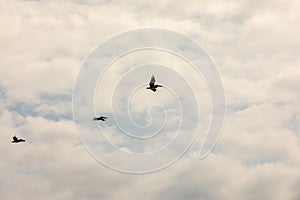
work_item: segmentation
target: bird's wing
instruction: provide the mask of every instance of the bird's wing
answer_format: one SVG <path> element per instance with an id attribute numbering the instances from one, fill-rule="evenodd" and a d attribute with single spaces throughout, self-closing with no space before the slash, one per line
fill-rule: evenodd
<path id="1" fill-rule="evenodd" d="M 18 138 L 15 136 L 13 136 L 13 140 L 16 141 L 18 141 Z"/>
<path id="2" fill-rule="evenodd" d="M 105 121 L 106 117 L 102 116 L 101 115 L 100 120 Z"/>
<path id="3" fill-rule="evenodd" d="M 23 139 L 19 139 L 20 142 L 25 142 L 25 140 Z"/>
<path id="4" fill-rule="evenodd" d="M 155 78 L 153 74 L 152 76 L 149 84 L 151 88 L 151 86 L 154 86 L 155 82 Z"/>

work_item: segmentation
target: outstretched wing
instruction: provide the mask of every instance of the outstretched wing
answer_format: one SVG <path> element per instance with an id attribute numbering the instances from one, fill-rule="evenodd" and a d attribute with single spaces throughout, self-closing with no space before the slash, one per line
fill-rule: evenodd
<path id="1" fill-rule="evenodd" d="M 103 116 L 100 116 L 99 119 L 103 121 L 107 118 Z"/>
<path id="2" fill-rule="evenodd" d="M 152 76 L 149 84 L 151 86 L 149 87 L 154 87 L 155 82 L 155 78 L 153 74 Z"/>
<path id="3" fill-rule="evenodd" d="M 19 139 L 20 142 L 25 142 L 25 140 L 23 139 Z"/>

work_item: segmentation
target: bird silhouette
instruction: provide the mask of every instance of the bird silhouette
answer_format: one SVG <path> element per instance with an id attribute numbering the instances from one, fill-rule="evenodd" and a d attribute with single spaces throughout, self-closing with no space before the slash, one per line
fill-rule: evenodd
<path id="1" fill-rule="evenodd" d="M 153 74 L 149 83 L 149 87 L 145 88 L 148 89 L 149 89 L 153 91 L 154 92 L 156 92 L 157 89 L 155 88 L 162 87 L 164 86 L 160 85 L 155 85 L 155 81 L 156 81 L 154 76 Z"/>
<path id="2" fill-rule="evenodd" d="M 24 139 L 20 139 L 15 136 L 13 137 L 13 141 L 10 142 L 14 143 L 25 142 L 25 140 Z"/>
<path id="3" fill-rule="evenodd" d="M 107 117 L 101 116 L 99 117 L 94 117 L 93 120 L 99 121 L 102 120 L 100 121 L 104 121 L 108 118 Z"/>

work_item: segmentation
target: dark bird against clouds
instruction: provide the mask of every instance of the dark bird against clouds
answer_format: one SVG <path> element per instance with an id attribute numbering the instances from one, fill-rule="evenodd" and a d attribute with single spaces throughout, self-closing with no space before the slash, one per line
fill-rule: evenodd
<path id="1" fill-rule="evenodd" d="M 94 117 L 93 121 L 94 120 L 100 121 L 98 120 L 104 121 L 108 118 L 107 117 L 101 116 L 99 117 Z"/>
<path id="2" fill-rule="evenodd" d="M 15 135 L 13 138 L 13 141 L 10 142 L 14 143 L 25 142 L 25 140 L 23 139 L 18 139 Z"/>
<path id="3" fill-rule="evenodd" d="M 160 87 L 164 87 L 160 85 L 155 85 L 155 80 L 156 82 L 154 75 L 152 75 L 149 85 L 150 86 L 145 89 L 149 89 L 153 91 L 154 92 L 156 92 L 157 89 L 156 88 Z"/>

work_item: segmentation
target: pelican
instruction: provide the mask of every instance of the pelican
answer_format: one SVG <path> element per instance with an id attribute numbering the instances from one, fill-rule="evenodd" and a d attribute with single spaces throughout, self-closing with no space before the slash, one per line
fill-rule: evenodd
<path id="1" fill-rule="evenodd" d="M 148 89 L 149 89 L 153 91 L 154 92 L 156 92 L 157 89 L 155 88 L 162 87 L 164 86 L 160 85 L 155 85 L 155 81 L 156 81 L 154 76 L 153 74 L 149 83 L 149 87 L 145 88 Z"/>
<path id="2" fill-rule="evenodd" d="M 93 120 L 100 121 L 98 120 L 104 121 L 108 118 L 107 117 L 101 116 L 99 117 L 94 117 Z"/>
<path id="3" fill-rule="evenodd" d="M 13 141 L 10 142 L 14 143 L 25 142 L 25 140 L 23 139 L 19 139 L 15 136 L 13 136 Z"/>

